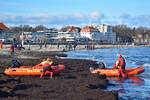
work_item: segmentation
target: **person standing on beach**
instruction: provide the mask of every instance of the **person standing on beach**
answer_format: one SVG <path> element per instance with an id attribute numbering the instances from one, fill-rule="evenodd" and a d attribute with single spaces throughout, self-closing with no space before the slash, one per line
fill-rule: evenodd
<path id="1" fill-rule="evenodd" d="M 125 70 L 126 63 L 124 58 L 123 58 L 121 54 L 119 54 L 119 58 L 116 62 L 114 66 L 114 69 L 119 69 L 119 72 L 120 76 L 125 77 L 126 77 Z"/>
<path id="2" fill-rule="evenodd" d="M 47 42 L 45 40 L 44 43 L 45 49 L 47 46 Z"/>
<path id="3" fill-rule="evenodd" d="M 11 55 L 15 54 L 14 53 L 14 46 L 12 44 L 10 47 Z"/>
<path id="4" fill-rule="evenodd" d="M 76 49 L 77 45 L 75 42 L 73 48 L 74 46 L 74 51 Z"/>
<path id="5" fill-rule="evenodd" d="M 3 43 L 1 41 L 0 43 L 0 47 L 2 50 L 3 46 Z"/>

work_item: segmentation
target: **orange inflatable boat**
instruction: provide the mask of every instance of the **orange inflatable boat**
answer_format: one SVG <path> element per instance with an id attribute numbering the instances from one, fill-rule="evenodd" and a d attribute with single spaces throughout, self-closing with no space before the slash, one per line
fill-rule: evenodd
<path id="1" fill-rule="evenodd" d="M 9 68 L 4 71 L 5 74 L 8 75 L 20 76 L 35 75 L 41 75 L 43 69 L 42 68 L 38 68 L 30 67 L 30 68 L 26 66 L 25 68 L 25 65 L 23 69 L 23 67 L 21 68 Z M 59 65 L 54 67 L 53 66 L 54 74 L 57 74 L 64 70 L 65 66 L 63 65 Z M 46 75 L 50 74 L 50 72 L 48 71 L 46 71 Z"/>
<path id="2" fill-rule="evenodd" d="M 98 73 L 101 75 L 112 76 L 119 76 L 119 72 L 118 69 L 91 69 L 93 68 L 90 69 L 91 73 L 95 74 Z M 140 74 L 140 73 L 144 72 L 144 67 L 140 67 L 136 68 L 126 68 L 125 73 L 126 71 L 127 76 L 131 76 Z"/>

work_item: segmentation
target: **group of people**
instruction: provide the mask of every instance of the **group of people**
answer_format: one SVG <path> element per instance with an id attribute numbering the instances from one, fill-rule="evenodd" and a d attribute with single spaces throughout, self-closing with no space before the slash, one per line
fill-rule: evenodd
<path id="1" fill-rule="evenodd" d="M 50 73 L 50 78 L 54 77 L 53 76 L 54 69 L 53 71 L 54 67 L 54 62 L 49 58 L 45 59 L 43 59 L 43 61 L 39 64 L 34 67 L 39 67 L 40 65 L 43 69 L 42 74 L 41 72 L 40 78 L 43 78 L 44 75 L 46 75 L 46 71 L 49 71 Z M 127 76 L 125 72 L 125 68 L 126 64 L 125 60 L 121 54 L 119 54 L 119 58 L 114 65 L 113 69 L 114 67 L 114 69 L 118 69 L 119 73 L 121 77 L 126 77 Z M 13 68 L 15 64 L 16 67 L 16 60 L 14 60 L 13 63 Z M 17 64 L 18 66 L 18 63 Z M 19 65 L 20 67 L 20 64 Z"/>
<path id="2" fill-rule="evenodd" d="M 49 58 L 45 59 L 43 59 L 43 61 L 37 66 L 40 66 L 41 65 L 43 69 L 43 73 L 42 71 L 40 78 L 43 78 L 43 75 L 45 75 L 45 72 L 48 71 L 50 72 L 50 78 L 52 78 L 53 74 L 53 72 L 54 62 Z M 125 68 L 126 64 L 125 60 L 121 54 L 119 54 L 118 58 L 119 56 L 119 58 L 114 65 L 113 69 L 114 67 L 114 69 L 118 69 L 119 73 L 121 77 L 126 77 L 127 76 L 125 72 Z"/>

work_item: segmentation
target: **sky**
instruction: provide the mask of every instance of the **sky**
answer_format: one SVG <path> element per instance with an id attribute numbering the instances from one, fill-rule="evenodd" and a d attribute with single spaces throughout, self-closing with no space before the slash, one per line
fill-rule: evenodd
<path id="1" fill-rule="evenodd" d="M 40 25 L 45 25 L 48 27 L 70 26 L 75 25 L 73 26 L 78 26 L 83 27 L 87 25 L 98 25 L 103 24 L 114 25 L 118 25 L 122 24 L 126 25 L 130 27 L 139 27 L 141 26 L 150 28 L 150 8 L 149 3 L 150 5 L 150 0 L 0 0 L 0 22 L 2 22 L 6 25 L 8 26 L 29 25 L 35 26 Z"/>

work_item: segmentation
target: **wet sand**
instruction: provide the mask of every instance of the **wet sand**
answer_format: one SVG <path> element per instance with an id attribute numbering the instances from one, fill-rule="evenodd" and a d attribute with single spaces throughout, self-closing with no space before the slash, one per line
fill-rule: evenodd
<path id="1" fill-rule="evenodd" d="M 0 99 L 3 100 L 118 100 L 118 93 L 115 91 L 103 91 L 110 85 L 112 85 L 106 78 L 105 76 L 101 76 L 90 74 L 89 70 L 89 66 L 91 66 L 96 63 L 95 62 L 95 61 L 86 60 L 70 59 L 61 59 L 57 56 L 63 57 L 67 56 L 61 52 L 57 51 L 33 51 L 35 50 L 30 51 L 24 50 L 20 52 L 18 52 L 13 56 L 11 56 L 7 50 L 1 50 L 0 57 Z M 15 58 L 20 60 L 23 64 L 23 65 L 32 66 L 38 64 L 42 61 L 43 58 L 46 58 L 49 57 L 56 63 L 54 64 L 64 64 L 65 66 L 65 70 L 59 74 L 58 75 L 54 75 L 52 80 L 49 76 L 45 76 L 44 79 L 40 79 L 40 77 L 38 76 L 8 76 L 3 73 L 6 67 L 10 65 L 11 64 L 11 60 Z"/>

